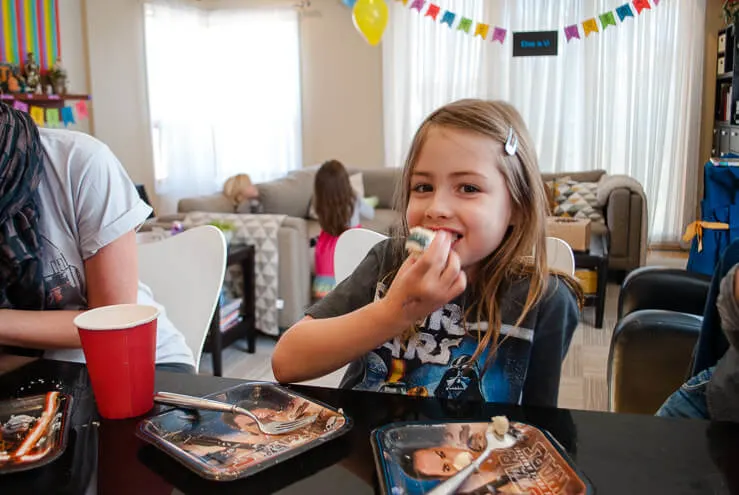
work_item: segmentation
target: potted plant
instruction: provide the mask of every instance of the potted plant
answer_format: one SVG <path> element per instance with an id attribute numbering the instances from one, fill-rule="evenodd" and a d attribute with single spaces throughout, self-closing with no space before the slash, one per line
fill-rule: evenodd
<path id="1" fill-rule="evenodd" d="M 224 235 L 227 244 L 230 244 L 233 237 L 235 231 L 235 227 L 232 223 L 227 221 L 213 220 L 210 225 L 214 226 L 220 230 Z"/>

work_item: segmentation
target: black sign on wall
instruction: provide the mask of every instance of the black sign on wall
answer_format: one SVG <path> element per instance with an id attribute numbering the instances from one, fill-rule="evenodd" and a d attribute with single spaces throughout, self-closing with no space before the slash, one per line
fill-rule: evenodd
<path id="1" fill-rule="evenodd" d="M 513 57 L 534 56 L 556 56 L 558 48 L 558 31 L 537 31 L 533 32 L 513 32 Z"/>

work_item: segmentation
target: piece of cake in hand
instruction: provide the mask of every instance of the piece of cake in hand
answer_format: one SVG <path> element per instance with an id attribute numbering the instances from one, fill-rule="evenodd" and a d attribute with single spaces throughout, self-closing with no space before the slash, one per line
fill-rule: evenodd
<path id="1" fill-rule="evenodd" d="M 410 231 L 405 244 L 405 248 L 411 255 L 415 254 L 420 255 L 429 247 L 435 236 L 435 232 L 431 230 L 421 227 L 413 227 Z"/>

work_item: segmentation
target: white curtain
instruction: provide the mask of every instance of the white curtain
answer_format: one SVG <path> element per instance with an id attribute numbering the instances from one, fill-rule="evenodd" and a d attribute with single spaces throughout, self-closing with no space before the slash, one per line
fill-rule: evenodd
<path id="1" fill-rule="evenodd" d="M 254 182 L 268 181 L 300 167 L 302 154 L 301 141 L 299 31 L 297 11 L 289 7 L 272 9 L 258 8 L 207 9 L 190 3 L 158 0 L 145 5 L 147 71 L 155 160 L 157 192 L 164 212 L 174 211 L 178 199 L 188 196 L 212 193 L 220 190 L 225 179 L 237 173 L 248 173 Z"/>
<path id="2" fill-rule="evenodd" d="M 644 12 L 596 34 L 580 39 L 566 43 L 562 28 L 619 8 L 624 0 L 442 0 L 440 17 L 446 9 L 474 20 L 509 29 L 504 45 L 469 35 L 423 16 L 399 2 L 391 2 L 391 19 L 383 40 L 384 117 L 386 164 L 401 165 L 415 129 L 428 113 L 447 102 L 466 97 L 508 100 L 520 110 L 536 143 L 541 171 L 552 172 L 604 169 L 610 174 L 628 174 L 643 184 L 648 200 L 650 242 L 673 242 L 678 240 L 684 225 L 693 220 L 696 199 L 695 182 L 698 157 L 703 65 L 705 0 L 664 1 Z M 555 57 L 512 57 L 512 31 L 559 30 L 559 54 Z"/>

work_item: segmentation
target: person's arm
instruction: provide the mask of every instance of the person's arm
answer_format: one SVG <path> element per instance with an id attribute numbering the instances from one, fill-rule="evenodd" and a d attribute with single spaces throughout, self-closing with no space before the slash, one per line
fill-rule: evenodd
<path id="1" fill-rule="evenodd" d="M 717 307 L 721 321 L 721 327 L 729 342 L 735 349 L 739 350 L 739 263 L 730 269 L 722 280 L 720 284 L 719 296 L 717 298 Z"/>
<path id="2" fill-rule="evenodd" d="M 579 321 L 579 311 L 575 297 L 567 286 L 556 278 L 551 277 L 546 295 L 541 300 L 538 314 L 529 364 L 522 397 L 522 404 L 553 407 L 557 406 L 562 364 L 573 332 Z"/>
<path id="3" fill-rule="evenodd" d="M 272 358 L 272 365 L 275 378 L 281 382 L 298 382 L 322 376 L 337 369 L 397 336 L 414 323 L 437 309 L 463 292 L 466 285 L 466 277 L 461 268 L 459 257 L 451 249 L 450 236 L 445 233 L 436 236 L 429 249 L 419 258 L 409 257 L 403 264 L 384 298 L 343 315 L 321 319 L 305 318 L 294 325 L 279 339 Z M 342 291 L 341 285 L 334 290 Z M 332 297 L 342 297 L 339 293 Z"/>
<path id="4" fill-rule="evenodd" d="M 88 307 L 93 308 L 113 304 L 136 303 L 138 276 L 137 251 L 135 234 L 132 230 L 102 248 L 84 262 L 84 266 L 87 283 Z M 0 344 L 41 349 L 60 348 L 79 348 L 81 344 L 73 320 L 81 311 L 60 310 L 56 311 L 29 311 L 2 309 L 0 313 Z"/>

